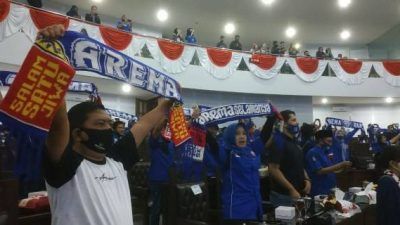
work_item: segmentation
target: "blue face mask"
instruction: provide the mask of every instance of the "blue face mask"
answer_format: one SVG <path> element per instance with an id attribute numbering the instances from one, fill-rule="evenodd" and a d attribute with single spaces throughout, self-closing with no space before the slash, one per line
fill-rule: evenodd
<path id="1" fill-rule="evenodd" d="M 295 136 L 299 133 L 300 129 L 298 124 L 294 125 L 292 125 L 288 124 L 287 128 L 290 133 Z"/>

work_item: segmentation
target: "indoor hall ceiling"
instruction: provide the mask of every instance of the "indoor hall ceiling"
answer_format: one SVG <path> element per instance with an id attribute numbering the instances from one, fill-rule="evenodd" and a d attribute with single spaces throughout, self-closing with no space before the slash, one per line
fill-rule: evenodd
<path id="1" fill-rule="evenodd" d="M 313 43 L 324 45 L 342 45 L 366 44 L 377 38 L 399 22 L 400 14 L 400 0 L 353 0 L 349 7 L 343 10 L 339 7 L 336 0 L 277 0 L 270 6 L 266 6 L 259 0 L 104 0 L 100 3 L 94 3 L 90 0 L 51 0 L 69 4 L 75 4 L 83 9 L 88 10 L 92 4 L 98 5 L 99 14 L 105 14 L 110 16 L 119 17 L 124 13 L 138 23 L 155 26 L 162 30 L 165 36 L 170 36 L 174 27 L 179 27 L 184 31 L 188 27 L 194 27 L 200 44 L 214 45 L 218 40 L 219 35 L 223 33 L 223 27 L 228 22 L 233 22 L 236 26 L 236 33 L 241 35 L 242 43 L 247 46 L 254 41 L 260 43 L 275 40 L 284 40 L 309 44 Z M 156 10 L 164 7 L 169 13 L 169 19 L 163 24 L 156 19 Z M 289 25 L 297 28 L 297 36 L 290 40 L 285 37 L 285 30 Z M 346 41 L 340 40 L 339 33 L 344 29 L 349 29 L 352 35 L 350 39 Z M 230 41 L 233 37 L 227 37 L 226 43 Z"/>

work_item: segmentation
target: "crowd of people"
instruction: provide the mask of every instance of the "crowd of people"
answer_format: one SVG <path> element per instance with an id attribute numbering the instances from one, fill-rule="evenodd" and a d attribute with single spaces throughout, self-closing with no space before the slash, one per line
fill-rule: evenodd
<path id="1" fill-rule="evenodd" d="M 323 47 L 319 47 L 317 52 L 315 56 L 311 56 L 308 50 L 303 51 L 303 54 L 301 54 L 299 48 L 292 43 L 289 44 L 289 48 L 286 48 L 286 43 L 283 41 L 272 41 L 272 43 L 265 42 L 260 45 L 260 47 L 257 43 L 253 43 L 249 52 L 253 53 L 266 54 L 280 56 L 286 56 L 295 57 L 299 56 L 308 57 L 314 57 L 320 59 L 325 59 L 329 60 L 346 58 L 340 54 L 335 58 L 332 53 L 331 48 L 327 47 L 324 51 Z M 195 35 L 193 28 L 187 28 L 185 37 L 183 36 L 181 28 L 174 28 L 171 39 L 176 42 L 192 44 L 198 44 L 198 41 Z M 216 47 L 221 48 L 228 48 L 234 50 L 241 51 L 245 51 L 240 41 L 240 35 L 235 35 L 233 40 L 230 42 L 229 47 L 225 42 L 225 36 L 221 34 L 219 42 L 216 45 Z M 117 21 L 116 28 L 128 32 L 132 32 L 133 22 L 132 20 L 127 18 L 126 15 L 122 15 L 121 19 Z M 100 18 L 97 12 L 97 6 L 93 5 L 91 8 L 91 12 L 85 15 L 85 20 L 94 23 L 101 24 Z M 82 19 L 78 11 L 79 10 L 77 6 L 73 5 L 69 11 L 67 12 L 67 16 Z"/>

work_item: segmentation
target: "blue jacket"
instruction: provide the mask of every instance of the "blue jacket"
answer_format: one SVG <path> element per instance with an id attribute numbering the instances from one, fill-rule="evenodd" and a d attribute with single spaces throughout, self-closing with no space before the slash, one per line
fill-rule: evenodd
<path id="1" fill-rule="evenodd" d="M 311 196 L 320 195 L 322 194 L 325 195 L 329 194 L 330 190 L 336 186 L 336 177 L 335 173 L 324 174 L 322 175 L 317 174 L 318 171 L 323 168 L 329 167 L 335 164 L 334 161 L 334 155 L 330 150 L 326 150 L 317 145 L 307 152 L 306 157 L 306 170 L 310 177 L 312 181 Z"/>
<path id="2" fill-rule="evenodd" d="M 148 176 L 149 182 L 169 182 L 169 177 L 168 170 L 173 166 L 174 154 L 174 147 L 172 142 L 166 141 L 161 135 L 159 138 L 155 139 L 151 137 L 149 139 L 149 143 L 151 163 Z"/>
<path id="3" fill-rule="evenodd" d="M 236 130 L 238 126 L 237 124 L 231 124 L 225 131 L 225 148 L 220 148 L 219 155 L 219 160 L 221 164 L 222 176 L 223 180 L 221 194 L 222 207 L 224 219 L 235 220 L 260 220 L 262 217 L 262 210 L 259 177 L 260 159 L 260 150 L 264 149 L 259 147 L 262 145 L 256 139 L 253 143 L 247 147 L 241 148 L 236 147 L 234 142 Z"/>
<path id="4" fill-rule="evenodd" d="M 197 44 L 197 40 L 195 36 L 193 35 L 189 35 L 191 36 L 186 36 L 185 39 L 186 42 L 189 43 L 193 44 Z"/>

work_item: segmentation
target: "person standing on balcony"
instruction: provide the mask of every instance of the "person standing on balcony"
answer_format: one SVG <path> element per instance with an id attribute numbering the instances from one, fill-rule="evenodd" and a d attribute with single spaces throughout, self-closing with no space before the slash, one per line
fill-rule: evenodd
<path id="1" fill-rule="evenodd" d="M 242 45 L 239 40 L 240 38 L 240 36 L 239 35 L 235 35 L 235 37 L 234 41 L 231 42 L 229 48 L 233 50 L 240 50 L 241 52 L 242 48 Z"/>
<path id="2" fill-rule="evenodd" d="M 85 20 L 89 22 L 98 23 L 96 24 L 101 24 L 101 22 L 100 18 L 97 13 L 97 6 L 93 5 L 91 8 L 91 12 L 90 13 L 85 15 Z"/>
<path id="3" fill-rule="evenodd" d="M 127 32 L 132 32 L 132 21 L 131 19 L 127 19 L 126 16 L 127 15 L 123 15 L 119 21 L 117 23 L 117 27 L 118 29 L 123 30 Z"/>
<path id="4" fill-rule="evenodd" d="M 185 42 L 191 44 L 197 44 L 197 40 L 195 36 L 194 35 L 194 30 L 193 28 L 189 28 L 188 27 L 187 32 L 185 39 Z"/>

